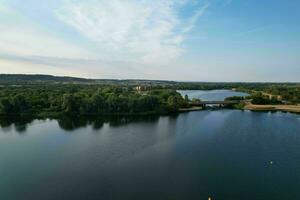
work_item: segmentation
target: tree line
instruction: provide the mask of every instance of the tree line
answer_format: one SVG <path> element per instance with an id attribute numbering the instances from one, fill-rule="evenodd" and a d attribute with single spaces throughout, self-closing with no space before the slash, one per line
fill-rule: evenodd
<path id="1" fill-rule="evenodd" d="M 50 85 L 57 86 L 67 84 L 90 85 L 94 87 L 95 85 L 99 85 L 103 86 L 112 85 L 119 87 L 123 87 L 123 86 L 131 88 L 137 85 L 141 86 L 144 90 L 155 89 L 162 89 L 185 90 L 202 90 L 225 89 L 230 89 L 234 88 L 239 91 L 243 91 L 247 92 L 251 94 L 255 91 L 268 93 L 274 95 L 278 95 L 282 97 L 282 99 L 288 101 L 292 103 L 300 103 L 300 83 L 262 83 L 228 82 L 181 82 L 171 81 L 149 80 L 125 80 L 103 79 L 88 79 L 72 77 L 59 77 L 47 75 L 35 75 L 13 74 L 0 74 L 0 85 L 7 87 L 12 85 L 23 86 L 29 86 Z"/>
<path id="2" fill-rule="evenodd" d="M 274 96 L 271 97 L 267 96 L 260 92 L 255 92 L 251 94 L 251 95 L 243 97 L 244 96 L 236 96 L 228 97 L 224 100 L 230 101 L 234 100 L 239 101 L 241 101 L 241 106 L 244 105 L 244 100 L 248 100 L 251 101 L 252 104 L 259 105 L 276 105 L 284 103 L 276 97 Z"/>
<path id="3" fill-rule="evenodd" d="M 13 115 L 28 114 L 32 115 L 45 116 L 53 114 L 86 115 L 99 115 L 122 114 L 134 115 L 137 114 L 161 114 L 175 112 L 181 107 L 187 106 L 187 102 L 176 90 L 168 89 L 155 89 L 147 91 L 136 91 L 130 87 L 109 86 L 109 85 L 102 86 L 92 85 L 51 85 L 49 86 L 34 86 L 6 87 L 0 88 L 0 114 L 5 115 Z"/>

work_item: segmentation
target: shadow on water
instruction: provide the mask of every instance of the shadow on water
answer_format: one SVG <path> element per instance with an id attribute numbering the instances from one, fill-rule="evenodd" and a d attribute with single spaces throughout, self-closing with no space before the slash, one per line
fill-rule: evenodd
<path id="1" fill-rule="evenodd" d="M 21 134 L 26 132 L 27 128 L 28 125 L 34 121 L 34 118 L 28 117 L 12 116 L 8 116 L 10 117 L 0 117 L 0 127 L 1 127 L 3 132 L 10 131 L 12 128 L 13 126 L 15 129 L 15 131 Z"/>
<path id="2" fill-rule="evenodd" d="M 130 123 L 143 122 L 154 122 L 158 120 L 160 116 L 111 116 L 107 117 L 66 117 L 57 119 L 58 123 L 60 127 L 61 128 L 66 131 L 71 131 L 75 130 L 79 128 L 84 128 L 88 126 L 91 126 L 94 130 L 98 130 L 102 128 L 105 123 L 108 123 L 110 127 L 117 127 L 126 125 Z"/>
<path id="3" fill-rule="evenodd" d="M 144 122 L 148 123 L 157 122 L 161 116 L 153 115 L 147 116 L 110 116 L 100 117 L 74 116 L 76 117 L 66 116 L 54 119 L 52 120 L 57 120 L 58 124 L 60 128 L 66 131 L 73 131 L 80 128 L 84 128 L 90 125 L 94 130 L 98 130 L 103 127 L 106 122 L 111 127 L 117 127 L 126 125 L 131 123 Z M 17 116 L 11 117 L 0 117 L 0 126 L 3 132 L 9 132 L 14 127 L 15 131 L 21 134 L 26 133 L 28 125 L 32 123 L 36 120 L 47 120 L 42 118 L 35 118 L 27 116 L 22 116 L 15 117 Z M 170 119 L 175 119 L 178 117 L 178 113 L 173 115 L 169 115 Z"/>

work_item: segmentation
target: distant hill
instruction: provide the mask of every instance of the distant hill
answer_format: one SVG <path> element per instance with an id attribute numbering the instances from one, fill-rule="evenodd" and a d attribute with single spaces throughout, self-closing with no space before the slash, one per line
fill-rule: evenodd
<path id="1" fill-rule="evenodd" d="M 176 81 L 156 80 L 130 79 L 90 79 L 74 77 L 64 76 L 43 75 L 39 74 L 0 74 L 0 85 L 32 85 L 55 84 L 84 84 L 88 85 L 95 84 L 104 85 L 102 84 L 117 85 L 126 85 L 135 86 L 139 85 L 146 86 L 154 86 L 166 88 L 185 89 L 230 89 L 234 88 L 245 87 L 249 89 L 258 89 L 268 87 L 278 87 L 280 86 L 299 87 L 300 83 L 257 83 L 227 82 L 180 82 Z"/>
<path id="2" fill-rule="evenodd" d="M 38 74 L 26 75 L 28 74 L 0 74 L 0 85 L 20 85 L 41 84 L 68 84 L 72 83 L 77 84 L 114 84 L 135 85 L 141 84 L 145 85 L 149 85 L 153 84 L 158 85 L 172 85 L 176 83 L 178 82 L 171 81 L 151 80 L 139 80 L 135 79 L 129 80 L 123 79 L 125 80 L 111 79 L 88 79 L 75 77 L 61 76 L 44 75 Z"/>
<path id="3" fill-rule="evenodd" d="M 95 81 L 91 79 L 78 78 L 74 77 L 59 76 L 45 75 L 36 74 L 36 75 L 15 74 L 0 74 L 0 84 L 25 84 L 44 83 L 92 83 Z"/>

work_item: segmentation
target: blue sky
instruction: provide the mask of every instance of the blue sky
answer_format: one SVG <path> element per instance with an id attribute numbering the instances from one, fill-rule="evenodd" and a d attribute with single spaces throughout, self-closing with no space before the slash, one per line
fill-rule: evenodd
<path id="1" fill-rule="evenodd" d="M 25 73 L 63 75 L 96 78 L 113 78 L 124 79 L 128 78 L 180 80 L 195 81 L 300 81 L 300 0 L 253 0 L 249 1 L 241 0 L 108 0 L 0 0 L 0 73 Z"/>

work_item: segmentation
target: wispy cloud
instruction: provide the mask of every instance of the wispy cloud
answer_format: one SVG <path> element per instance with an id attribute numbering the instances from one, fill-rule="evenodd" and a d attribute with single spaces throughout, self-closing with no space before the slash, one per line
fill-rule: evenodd
<path id="1" fill-rule="evenodd" d="M 183 29 L 183 33 L 187 33 L 191 31 L 194 27 L 199 18 L 204 15 L 209 6 L 209 3 L 205 3 L 203 6 L 198 9 L 195 13 L 188 21 L 187 26 Z"/>
<path id="2" fill-rule="evenodd" d="M 234 35 L 237 37 L 240 37 L 255 33 L 259 32 L 264 31 L 272 26 L 268 25 L 264 25 L 266 26 L 261 26 L 253 28 L 243 31 L 240 32 Z"/>
<path id="3" fill-rule="evenodd" d="M 184 0 L 66 0 L 56 0 L 48 7 L 46 12 L 31 0 L 31 4 L 21 9 L 5 0 L 3 4 L 0 0 L 0 62 L 0 73 L 18 71 L 27 72 L 44 71 L 52 72 L 55 68 L 58 72 L 65 74 L 68 70 L 78 74 L 79 76 L 86 75 L 92 76 L 96 75 L 111 77 L 132 77 L 137 74 L 145 77 L 158 76 L 163 70 L 161 66 L 165 67 L 166 74 L 170 71 L 166 64 L 173 64 L 168 66 L 174 66 L 175 60 L 185 52 L 184 42 L 191 37 L 189 33 L 195 28 L 198 20 L 205 12 L 209 6 L 206 1 Z M 46 27 L 47 22 L 26 16 L 26 12 L 30 12 L 34 10 L 50 16 L 44 16 L 43 20 L 55 20 L 48 23 L 57 23 L 52 27 Z M 182 16 L 181 11 L 188 7 L 187 16 Z M 77 43 L 75 38 L 83 39 Z M 73 38 L 75 32 L 79 33 Z M 71 38 L 66 39 L 66 35 Z"/>
<path id="4" fill-rule="evenodd" d="M 160 64 L 167 63 L 171 60 L 177 57 L 183 53 L 182 43 L 184 42 L 184 34 L 191 31 L 199 17 L 203 15 L 209 4 L 202 6 L 191 18 L 185 27 L 182 20 L 178 14 L 178 9 L 189 1 L 177 0 L 169 0 L 163 1 L 159 0 L 143 1 L 116 0 L 104 1 L 87 0 L 85 1 L 65 1 L 64 6 L 56 12 L 59 19 L 79 31 L 82 35 L 98 44 L 98 51 L 103 57 L 103 59 L 110 58 L 138 62 Z M 183 31 L 178 31 L 183 27 Z"/>
<path id="5" fill-rule="evenodd" d="M 56 72 L 52 74 L 65 75 L 70 75 L 82 77 L 92 77 L 97 78 L 101 77 L 116 78 L 136 78 L 141 76 L 146 77 L 152 74 L 150 67 L 148 66 L 150 70 L 144 69 L 138 65 L 134 63 L 130 63 L 117 61 L 110 61 L 98 59 L 71 58 L 56 57 L 42 56 L 29 56 L 6 54 L 0 54 L 0 73 L 2 67 L 8 68 L 5 73 L 13 73 L 16 71 L 21 71 L 18 73 L 42 73 L 45 71 Z M 26 69 L 29 65 L 30 67 Z"/>
<path id="6" fill-rule="evenodd" d="M 62 38 L 56 37 L 47 32 L 30 21 L 14 10 L 13 10 L 8 7 L 1 5 L 0 10 L 4 12 L 0 12 L 0 28 L 1 32 L 0 37 L 0 53 L 23 56 L 49 56 L 53 57 L 76 58 L 80 57 L 83 58 L 91 58 L 95 56 L 94 54 L 87 50 L 66 42 Z"/>

